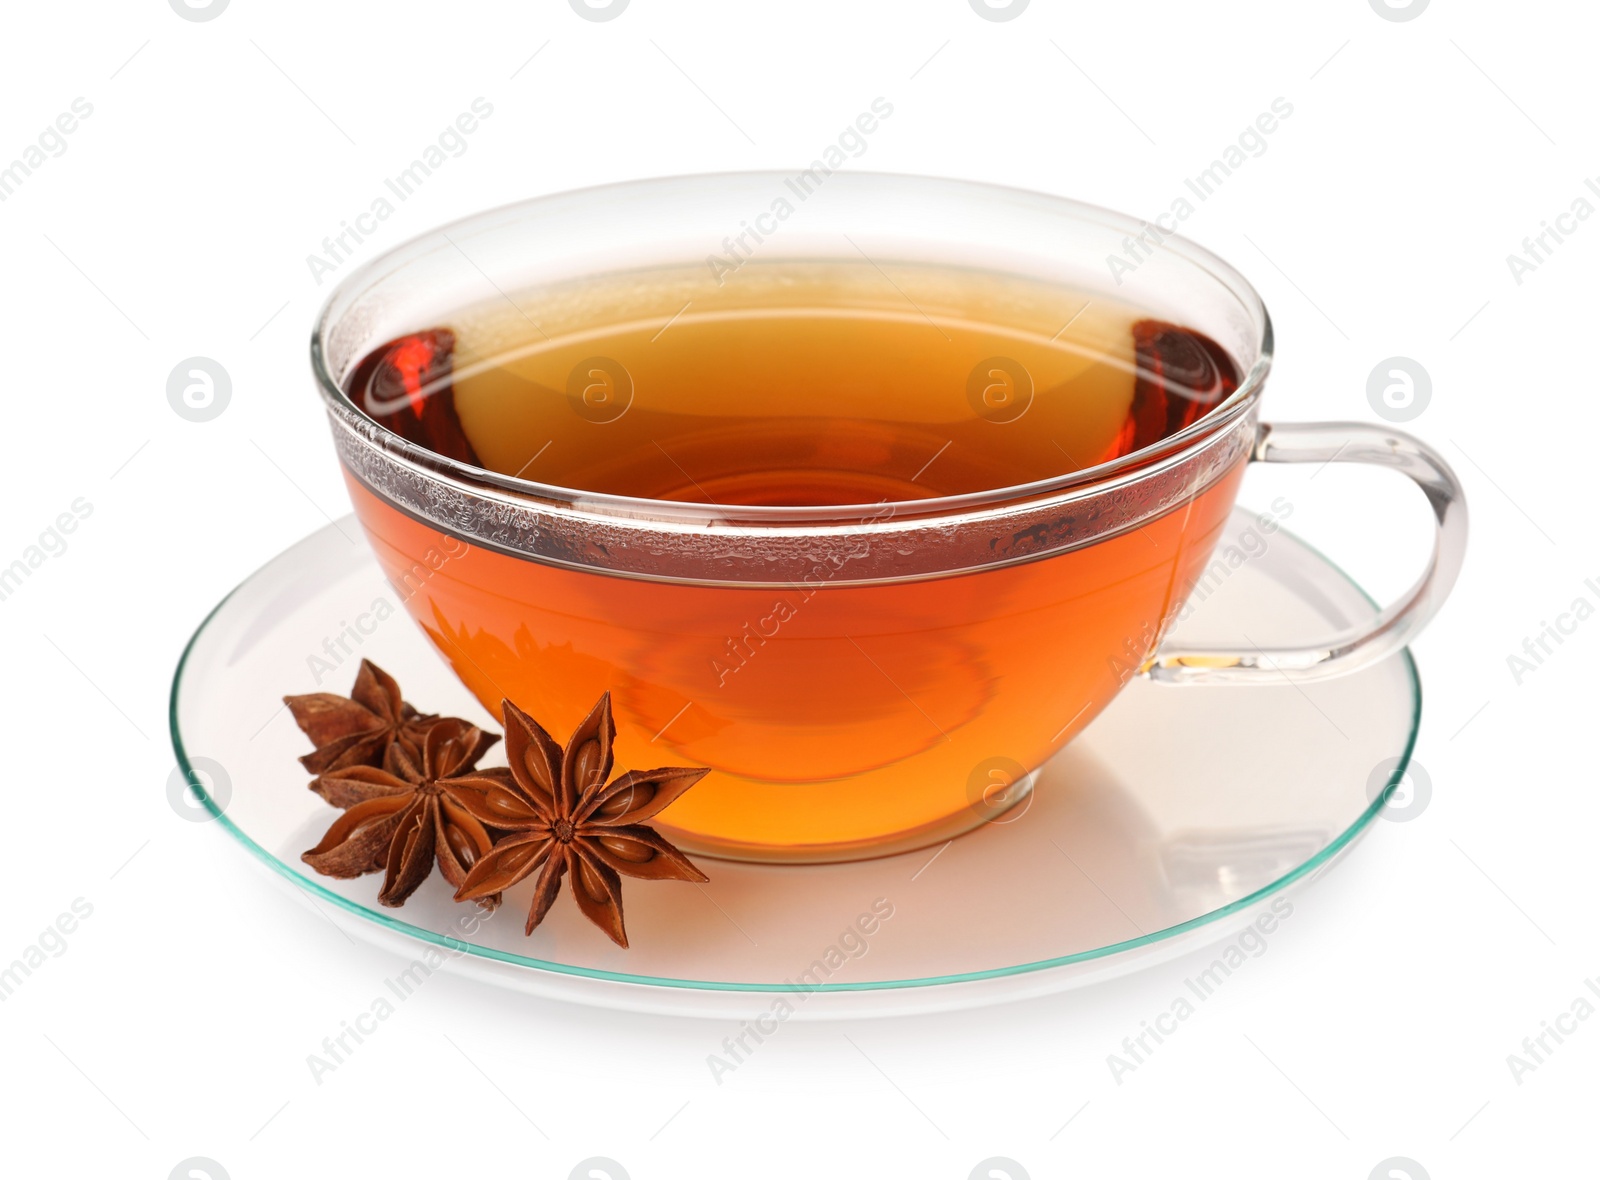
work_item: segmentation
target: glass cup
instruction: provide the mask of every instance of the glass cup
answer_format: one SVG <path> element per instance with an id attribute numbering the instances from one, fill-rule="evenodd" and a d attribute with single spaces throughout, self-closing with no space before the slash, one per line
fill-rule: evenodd
<path id="1" fill-rule="evenodd" d="M 331 296 L 312 337 L 312 359 L 354 505 L 379 562 L 407 608 L 457 674 L 493 714 L 510 698 L 563 741 L 604 691 L 613 694 L 618 768 L 692 764 L 714 771 L 659 817 L 659 826 L 686 851 L 739 859 L 817 863 L 883 855 L 942 841 L 998 816 L 1027 796 L 1037 768 L 1092 721 L 1135 675 L 1170 684 L 1277 684 L 1343 675 L 1401 649 L 1445 599 L 1463 560 L 1467 515 L 1456 476 L 1432 448 L 1392 428 L 1358 423 L 1266 424 L 1257 415 L 1272 352 L 1272 328 L 1260 298 L 1236 271 L 1203 249 L 1114 213 L 1059 198 L 969 182 L 871 174 L 742 173 L 633 182 L 530 200 L 469 218 L 399 247 L 348 277 Z M 345 391 L 358 362 L 387 341 L 448 324 L 461 309 L 519 291 L 704 260 L 709 292 L 737 227 L 756 225 L 743 246 L 789 260 L 867 259 L 875 267 L 906 263 L 999 273 L 1117 300 L 1212 338 L 1242 374 L 1236 391 L 1196 422 L 1122 458 L 1047 479 L 960 495 L 856 505 L 753 507 L 631 498 L 504 475 L 430 451 L 379 425 Z M 1198 651 L 1169 648 L 1162 639 L 1201 578 L 1249 463 L 1369 463 L 1405 473 L 1423 489 L 1437 524 L 1433 553 L 1418 583 L 1366 625 L 1293 647 Z M 649 393 L 606 383 L 598 402 L 576 389 L 572 408 L 601 428 Z M 1134 274 L 1114 277 L 1105 261 L 1141 240 L 1152 243 Z"/>

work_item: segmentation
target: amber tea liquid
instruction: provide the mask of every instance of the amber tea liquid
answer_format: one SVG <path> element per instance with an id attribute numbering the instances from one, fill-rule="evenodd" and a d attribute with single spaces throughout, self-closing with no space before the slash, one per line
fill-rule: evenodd
<path id="1" fill-rule="evenodd" d="M 377 350 L 353 370 L 347 393 L 379 422 L 439 452 L 503 474 L 581 491 L 721 506 L 855 506 L 864 522 L 893 512 L 891 505 L 1045 480 L 1146 448 L 1203 416 L 1236 388 L 1238 372 L 1210 339 L 1095 295 L 983 272 L 857 261 L 749 262 L 715 286 L 702 268 L 652 270 L 500 297 Z M 853 585 L 848 551 L 821 562 L 807 579 L 778 588 L 660 582 L 546 565 L 452 538 L 402 513 L 350 477 L 356 506 L 382 563 L 420 624 L 488 709 L 509 696 L 563 740 L 604 690 L 613 692 L 619 768 L 692 763 L 715 771 L 659 819 L 675 840 L 698 852 L 771 859 L 835 859 L 925 844 L 991 816 L 994 764 L 1034 768 L 1089 723 L 1150 654 L 1211 553 L 1231 504 L 1239 467 L 1174 510 L 1095 544 L 1026 563 L 918 581 Z"/>

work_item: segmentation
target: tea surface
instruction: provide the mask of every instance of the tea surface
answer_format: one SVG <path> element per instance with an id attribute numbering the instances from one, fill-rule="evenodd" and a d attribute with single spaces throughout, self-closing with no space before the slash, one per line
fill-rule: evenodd
<path id="1" fill-rule="evenodd" d="M 868 504 L 985 491 L 1057 476 L 1125 455 L 1193 422 L 1233 391 L 1237 376 L 1227 357 L 1210 341 L 1112 302 L 1064 288 L 986 273 L 860 261 L 749 263 L 716 287 L 701 271 L 659 270 L 510 295 L 462 312 L 448 326 L 387 345 L 357 369 L 350 391 L 357 405 L 417 442 L 500 473 L 591 492 L 728 505 Z"/>

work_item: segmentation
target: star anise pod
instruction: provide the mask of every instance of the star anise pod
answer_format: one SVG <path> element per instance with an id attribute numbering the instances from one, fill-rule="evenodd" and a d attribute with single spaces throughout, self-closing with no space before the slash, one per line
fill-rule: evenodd
<path id="1" fill-rule="evenodd" d="M 530 934 L 541 923 L 558 893 L 563 876 L 572 873 L 574 897 L 581 911 L 620 945 L 627 948 L 619 874 L 643 879 L 703 882 L 708 879 L 671 843 L 641 822 L 655 816 L 709 772 L 707 768 L 673 767 L 628 772 L 607 783 L 612 768 L 615 731 L 608 692 L 579 726 L 563 750 L 536 721 L 507 700 L 503 706 L 509 767 L 457 777 L 450 784 L 456 800 L 480 822 L 506 832 L 469 872 L 455 895 L 461 901 L 501 892 L 534 873 L 538 876 L 524 933 Z"/>
<path id="2" fill-rule="evenodd" d="M 368 660 L 363 658 L 349 699 L 328 692 L 283 697 L 297 724 L 317 748 L 299 760 L 314 775 L 358 765 L 381 767 L 390 743 L 403 740 L 420 750 L 421 739 L 438 715 L 422 714 L 403 700 L 397 681 Z"/>
<path id="3" fill-rule="evenodd" d="M 460 888 L 471 869 L 492 848 L 493 838 L 456 797 L 452 776 L 471 772 L 480 758 L 499 739 L 455 718 L 435 721 L 417 748 L 400 741 L 389 745 L 384 767 L 350 766 L 321 775 L 310 784 L 311 789 L 344 812 L 316 846 L 301 857 L 321 874 L 346 879 L 383 869 L 385 876 L 378 900 L 386 906 L 401 906 L 430 874 L 435 862 L 450 885 Z M 486 896 L 479 902 L 492 910 L 499 898 Z"/>

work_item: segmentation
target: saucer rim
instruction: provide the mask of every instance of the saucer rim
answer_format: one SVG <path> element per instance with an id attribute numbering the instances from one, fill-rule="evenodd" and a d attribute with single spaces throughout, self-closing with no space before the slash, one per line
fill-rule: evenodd
<path id="1" fill-rule="evenodd" d="M 193 794 L 216 821 L 262 864 L 311 895 L 390 932 L 450 951 L 529 970 L 643 988 L 667 988 L 697 992 L 763 994 L 878 992 L 978 983 L 1074 966 L 1159 945 L 1205 927 L 1215 925 L 1278 894 L 1327 866 L 1364 834 L 1405 776 L 1421 729 L 1423 697 L 1420 674 L 1409 646 L 1400 651 L 1411 689 L 1411 723 L 1404 746 L 1385 785 L 1353 821 L 1317 853 L 1278 878 L 1244 896 L 1208 912 L 1164 928 L 1092 949 L 1015 965 L 911 979 L 821 983 L 707 981 L 643 975 L 556 962 L 492 948 L 427 929 L 378 912 L 303 875 L 252 839 L 228 817 L 200 779 L 184 743 L 178 717 L 179 696 L 189 659 L 202 635 L 234 597 L 272 564 L 329 531 L 356 520 L 353 513 L 309 533 L 253 570 L 210 609 L 187 640 L 174 670 L 168 701 L 168 729 L 178 766 Z M 1319 559 L 1377 609 L 1379 605 L 1339 564 L 1288 528 L 1280 526 L 1281 533 Z M 1234 514 L 1249 511 L 1235 505 Z"/>

